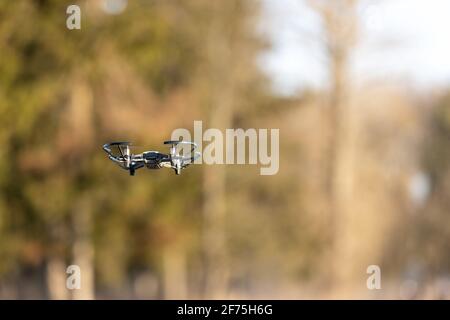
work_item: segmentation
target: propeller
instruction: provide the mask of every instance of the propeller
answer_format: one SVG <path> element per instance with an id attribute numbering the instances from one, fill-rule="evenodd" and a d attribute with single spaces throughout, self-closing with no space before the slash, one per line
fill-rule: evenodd
<path id="1" fill-rule="evenodd" d="M 180 140 L 172 140 L 164 141 L 164 145 L 170 145 L 170 155 L 173 167 L 177 175 L 180 174 L 181 170 L 191 163 L 200 156 L 200 153 L 196 152 L 197 144 L 193 142 L 187 141 L 183 141 L 181 136 Z M 191 146 L 188 156 L 177 154 L 177 145 Z M 187 160 L 190 163 L 186 163 Z"/>

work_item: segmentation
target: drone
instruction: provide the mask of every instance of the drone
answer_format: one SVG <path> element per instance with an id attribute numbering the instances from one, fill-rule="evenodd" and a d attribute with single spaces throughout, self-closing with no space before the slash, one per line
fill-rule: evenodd
<path id="1" fill-rule="evenodd" d="M 176 175 L 180 174 L 182 169 L 184 169 L 191 164 L 200 156 L 200 153 L 194 151 L 197 147 L 196 143 L 188 141 L 176 140 L 163 141 L 165 145 L 170 145 L 169 154 L 164 154 L 157 151 L 148 151 L 138 154 L 132 154 L 131 151 L 132 144 L 129 142 L 112 142 L 103 145 L 103 149 L 108 155 L 109 159 L 116 163 L 122 168 L 129 171 L 130 175 L 134 176 L 137 169 L 144 167 L 151 169 L 169 168 L 173 169 Z M 187 155 L 181 154 L 178 146 L 190 147 Z M 185 148 L 182 149 L 184 152 Z"/>

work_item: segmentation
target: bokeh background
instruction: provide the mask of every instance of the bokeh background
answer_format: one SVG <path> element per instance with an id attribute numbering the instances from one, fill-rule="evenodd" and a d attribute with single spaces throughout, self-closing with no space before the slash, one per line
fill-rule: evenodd
<path id="1" fill-rule="evenodd" d="M 97 0 L 75 1 L 37 0 L 0 1 L 0 299 L 61 299 L 286 298 L 438 299 L 450 297 L 450 77 L 449 2 L 444 0 L 415 1 L 397 0 L 225 0 Z M 175 128 L 193 129 L 193 120 L 202 120 L 204 128 L 280 128 L 280 170 L 276 176 L 261 176 L 256 165 L 194 165 L 177 177 L 170 170 L 140 171 L 132 178 L 109 161 L 100 147 L 108 141 L 128 140 L 145 149 L 161 150 Z M 73 264 L 81 266 L 81 290 L 66 290 L 66 267 Z M 66 29 L 66 7 L 77 3 L 81 9 L 81 30 Z M 371 264 L 381 267 L 381 290 L 368 290 L 366 270 Z"/>

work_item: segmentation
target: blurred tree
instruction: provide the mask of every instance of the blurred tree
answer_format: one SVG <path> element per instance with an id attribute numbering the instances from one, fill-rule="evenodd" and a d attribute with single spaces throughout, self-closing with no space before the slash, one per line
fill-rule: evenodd
<path id="1" fill-rule="evenodd" d="M 254 108 L 251 104 L 263 89 L 263 76 L 256 64 L 256 56 L 263 46 L 263 41 L 256 33 L 256 23 L 259 12 L 259 5 L 256 1 L 248 0 L 233 0 L 224 2 L 217 2 L 205 1 L 197 3 L 198 8 L 204 10 L 199 27 L 204 31 L 199 34 L 198 46 L 202 48 L 201 62 L 195 77 L 194 90 L 206 119 L 203 127 L 217 128 L 224 132 L 226 128 L 233 128 L 243 106 Z M 214 166 L 206 165 L 203 169 L 203 231 L 204 287 L 203 296 L 209 298 L 225 297 L 228 292 L 230 269 L 229 251 L 227 247 L 227 203 L 227 168 L 222 164 Z"/>
<path id="2" fill-rule="evenodd" d="M 428 277 L 435 278 L 439 277 L 446 278 L 450 271 L 450 261 L 446 254 L 449 248 L 450 230 L 448 227 L 448 215 L 450 187 L 450 139 L 450 95 L 448 92 L 437 98 L 433 106 L 431 115 L 428 118 L 428 125 L 422 147 L 422 163 L 425 176 L 429 178 L 430 190 L 423 207 L 419 208 L 418 216 L 415 220 L 414 228 L 410 229 L 411 245 L 411 256 L 422 263 Z"/>
<path id="3" fill-rule="evenodd" d="M 349 63 L 352 51 L 356 44 L 358 28 L 358 0 L 343 0 L 333 1 L 323 0 L 315 1 L 307 1 L 320 17 L 322 23 L 324 52 L 327 58 L 330 82 L 329 101 L 329 139 L 328 170 L 329 224 L 330 246 L 331 254 L 328 258 L 328 263 L 332 265 L 328 281 L 330 285 L 334 282 L 342 283 L 346 267 L 340 265 L 340 261 L 348 261 L 343 248 L 347 245 L 341 241 L 345 232 L 345 224 L 348 219 L 351 201 L 353 175 L 352 170 L 352 146 L 353 140 L 351 103 L 349 99 L 350 89 L 350 76 Z"/>
<path id="4" fill-rule="evenodd" d="M 67 290 L 61 288 L 67 263 L 76 263 L 82 268 L 82 290 L 76 293 L 75 298 L 92 298 L 94 294 L 94 261 L 100 281 L 110 285 L 122 282 L 136 249 L 122 245 L 137 235 L 132 233 L 129 225 L 140 219 L 147 221 L 145 233 L 152 225 L 148 220 L 151 209 L 153 187 L 145 180 L 129 179 L 104 159 L 100 146 L 105 142 L 119 137 L 156 143 L 167 137 L 170 132 L 161 130 L 162 125 L 149 126 L 148 122 L 165 124 L 170 129 L 171 110 L 162 112 L 165 95 L 174 94 L 177 88 L 186 83 L 194 53 L 190 54 L 189 36 L 183 35 L 183 28 L 173 15 L 175 2 L 133 2 L 121 16 L 109 16 L 102 10 L 102 1 L 80 1 L 82 12 L 82 30 L 69 31 L 65 26 L 65 9 L 70 2 L 49 1 L 25 1 L 1 4 L 0 45 L 4 54 L 0 63 L 1 77 L 0 102 L 1 124 L 0 141 L 3 146 L 0 159 L 1 181 L 1 236 L 8 239 L 0 250 L 5 262 L 2 266 L 2 276 L 8 275 L 17 266 L 48 265 L 47 281 L 50 298 L 67 298 Z M 183 213 L 183 208 L 173 208 L 175 215 Z M 181 183 L 174 188 L 184 188 Z M 187 199 L 192 195 L 184 193 Z"/>

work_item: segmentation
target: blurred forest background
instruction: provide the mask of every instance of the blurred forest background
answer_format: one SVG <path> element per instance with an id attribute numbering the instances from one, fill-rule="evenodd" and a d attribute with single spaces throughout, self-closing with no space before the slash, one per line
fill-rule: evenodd
<path id="1" fill-rule="evenodd" d="M 66 29 L 66 8 L 72 1 L 40 0 L 0 1 L 0 299 L 62 299 L 279 298 L 450 298 L 450 165 L 450 91 L 444 87 L 417 90 L 400 80 L 356 82 L 350 68 L 354 50 L 365 35 L 358 12 L 366 0 L 302 1 L 321 21 L 320 37 L 314 39 L 322 50 L 328 83 L 323 89 L 307 88 L 287 97 L 273 90 L 270 77 L 260 68 L 259 57 L 271 48 L 271 39 L 261 32 L 262 0 L 193 1 L 171 0 L 97 0 L 75 1 L 81 8 L 81 30 Z M 194 165 L 177 177 L 169 170 L 139 171 L 133 178 L 110 162 L 100 147 L 106 142 L 125 139 L 148 149 L 165 150 L 162 144 L 176 127 L 192 130 L 193 120 L 202 120 L 205 128 L 280 128 L 280 170 L 276 176 L 260 176 L 258 165 Z M 82 289 L 66 290 L 66 268 L 73 263 L 81 267 Z M 380 265 L 382 273 L 382 290 L 367 290 L 367 266 Z"/>

